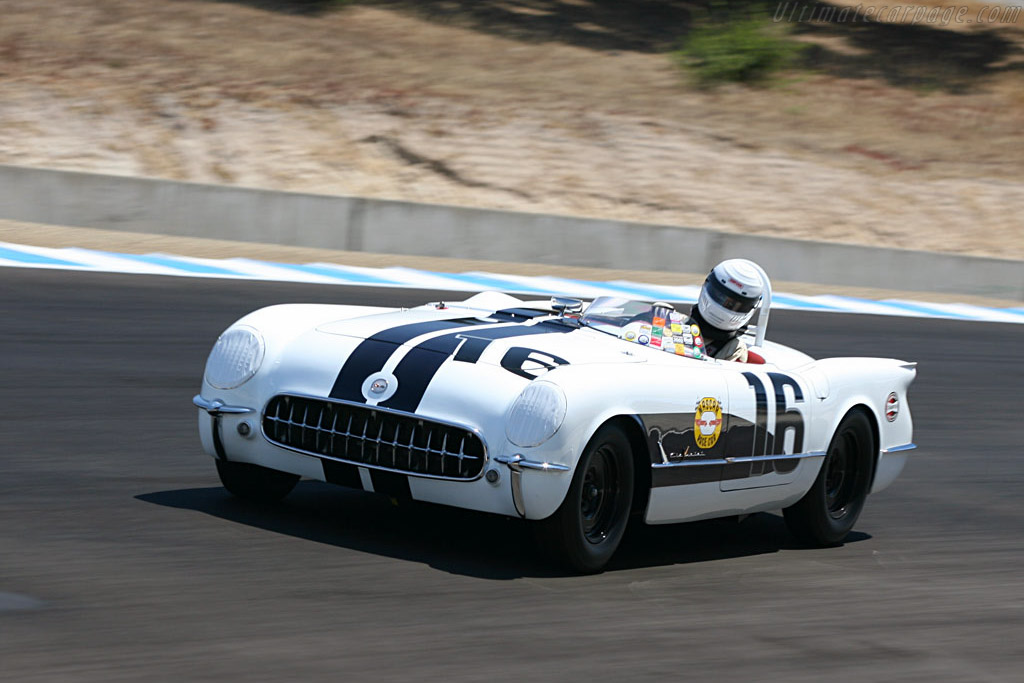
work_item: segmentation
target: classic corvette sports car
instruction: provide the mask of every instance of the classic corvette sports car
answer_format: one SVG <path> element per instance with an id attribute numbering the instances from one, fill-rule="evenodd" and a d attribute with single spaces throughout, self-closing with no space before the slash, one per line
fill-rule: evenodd
<path id="1" fill-rule="evenodd" d="M 272 306 L 246 315 L 221 334 L 208 359 L 200 395 L 195 396 L 202 445 L 214 458 L 221 481 L 232 494 L 261 502 L 283 499 L 302 477 L 383 493 L 394 498 L 435 503 L 533 520 L 545 547 L 565 566 L 580 572 L 600 571 L 617 549 L 631 515 L 653 525 L 782 509 L 789 529 L 806 544 L 839 544 L 853 527 L 868 494 L 885 488 L 898 476 L 913 445 L 906 391 L 916 375 L 914 363 L 878 358 L 813 359 L 800 351 L 765 340 L 770 293 L 747 340 L 751 350 L 746 363 L 709 359 L 669 305 L 600 297 L 585 307 L 579 300 L 523 301 L 502 293 L 484 292 L 457 303 L 438 302 L 409 309 L 303 304 Z"/>

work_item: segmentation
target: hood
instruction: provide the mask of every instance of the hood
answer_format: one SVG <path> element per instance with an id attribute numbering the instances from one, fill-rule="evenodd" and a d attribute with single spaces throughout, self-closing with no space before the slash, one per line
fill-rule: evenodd
<path id="1" fill-rule="evenodd" d="M 529 381 L 573 365 L 637 363 L 650 356 L 640 347 L 595 330 L 570 326 L 544 313 L 520 309 L 520 313 L 481 311 L 452 308 L 423 307 L 411 310 L 385 312 L 320 324 L 298 336 L 274 353 L 262 380 L 269 391 L 317 396 L 381 406 L 388 409 L 432 417 L 459 420 L 479 426 L 493 419 L 497 431 L 510 405 Z"/>
<path id="2" fill-rule="evenodd" d="M 447 308 L 433 311 L 419 309 L 401 314 L 388 314 L 369 318 L 329 324 L 319 328 L 315 336 L 346 340 L 351 349 L 337 374 L 329 395 L 336 399 L 371 402 L 393 410 L 416 414 L 459 417 L 478 423 L 482 414 L 501 417 L 527 382 L 574 365 L 605 363 L 641 362 L 641 355 L 632 353 L 631 344 L 594 330 L 572 326 L 546 315 L 505 316 L 483 313 L 482 317 L 460 316 Z"/>
<path id="3" fill-rule="evenodd" d="M 375 349 L 375 355 L 398 353 L 419 358 L 427 354 L 440 354 L 458 361 L 496 365 L 508 368 L 511 363 L 548 365 L 643 362 L 642 354 L 636 353 L 636 346 L 604 333 L 563 323 L 550 316 L 526 310 L 519 314 L 504 311 L 492 314 L 455 308 L 444 309 L 421 308 L 380 314 L 325 324 L 317 328 L 318 333 L 354 338 L 361 341 L 354 354 Z"/>

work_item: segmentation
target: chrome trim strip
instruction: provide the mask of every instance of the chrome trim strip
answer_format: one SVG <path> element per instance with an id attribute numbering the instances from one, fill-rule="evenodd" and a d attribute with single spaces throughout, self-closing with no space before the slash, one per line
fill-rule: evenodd
<path id="1" fill-rule="evenodd" d="M 521 455 L 517 454 L 512 456 L 496 456 L 493 461 L 508 465 L 511 469 L 522 468 L 539 471 L 558 472 L 566 472 L 571 470 L 571 467 L 565 465 L 553 463 L 530 460 L 523 458 Z"/>
<path id="2" fill-rule="evenodd" d="M 270 397 L 264 405 L 260 417 L 260 432 L 266 442 L 275 447 L 312 457 L 350 464 L 376 470 L 396 473 L 419 478 L 458 482 L 470 482 L 479 480 L 483 477 L 490 459 L 488 444 L 480 430 L 469 425 L 388 408 L 340 399 L 289 392 L 279 392 Z M 348 460 L 312 452 L 281 444 L 270 439 L 267 435 L 263 426 L 267 407 L 270 401 L 278 395 L 345 405 L 387 413 L 462 429 L 474 433 L 479 439 L 483 448 L 483 461 L 479 474 L 472 478 L 452 477 L 419 473 Z M 388 445 L 395 445 L 392 441 L 377 438 L 365 440 Z M 454 453 L 448 454 L 457 457 L 472 457 Z"/>
<path id="3" fill-rule="evenodd" d="M 212 415 L 227 414 L 243 414 L 255 412 L 253 408 L 226 405 L 223 400 L 219 399 L 207 400 L 201 394 L 197 394 L 192 400 L 193 404 L 197 407 L 204 410 Z"/>
<path id="4" fill-rule="evenodd" d="M 758 456 L 727 457 L 723 458 L 694 460 L 662 463 L 653 463 L 651 468 L 691 467 L 700 466 L 716 466 L 749 463 L 824 457 L 828 454 L 824 451 L 814 451 L 797 454 L 785 454 Z"/>
<path id="5" fill-rule="evenodd" d="M 881 450 L 882 454 L 887 454 L 911 451 L 917 448 L 916 444 L 911 443 L 891 447 Z"/>

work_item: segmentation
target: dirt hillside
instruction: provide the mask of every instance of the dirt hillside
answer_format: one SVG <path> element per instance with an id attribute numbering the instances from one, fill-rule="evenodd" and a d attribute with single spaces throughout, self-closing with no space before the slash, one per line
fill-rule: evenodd
<path id="1" fill-rule="evenodd" d="M 615 218 L 764 234 L 1024 259 L 1024 21 L 969 26 L 801 24 L 796 37 L 811 44 L 811 66 L 763 88 L 729 86 L 709 91 L 696 89 L 668 54 L 691 21 L 694 9 L 685 3 L 499 2 L 362 2 L 304 15 L 281 11 L 281 3 L 111 0 L 0 0 L 0 162 L 317 192 Z"/>

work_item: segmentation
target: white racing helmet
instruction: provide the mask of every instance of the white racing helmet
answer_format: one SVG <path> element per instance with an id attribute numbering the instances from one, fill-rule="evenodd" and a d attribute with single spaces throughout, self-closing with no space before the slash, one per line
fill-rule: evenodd
<path id="1" fill-rule="evenodd" d="M 764 286 L 759 269 L 751 262 L 745 259 L 729 259 L 715 266 L 706 279 L 699 296 L 698 307 L 700 314 L 708 323 L 721 330 L 738 330 L 750 321 L 761 300 Z"/>

